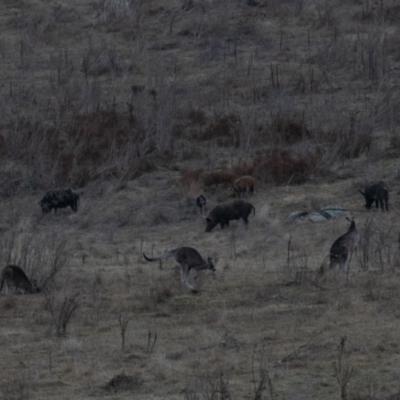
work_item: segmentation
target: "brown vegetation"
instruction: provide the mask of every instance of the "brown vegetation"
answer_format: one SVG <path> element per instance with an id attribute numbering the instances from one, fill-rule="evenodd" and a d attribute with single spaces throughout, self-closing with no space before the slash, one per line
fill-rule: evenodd
<path id="1" fill-rule="evenodd" d="M 299 183 L 304 182 L 308 179 L 310 174 L 313 173 L 316 167 L 317 159 L 315 156 L 294 157 L 289 151 L 285 150 L 276 151 L 269 157 L 264 159 L 260 157 L 256 160 L 255 176 L 262 181 L 265 182 L 277 184 L 289 183 L 290 180 L 293 183 Z"/>

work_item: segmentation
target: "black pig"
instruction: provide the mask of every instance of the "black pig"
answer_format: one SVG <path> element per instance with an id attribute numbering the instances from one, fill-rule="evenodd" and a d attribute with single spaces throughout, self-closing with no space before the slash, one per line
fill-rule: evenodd
<path id="1" fill-rule="evenodd" d="M 364 192 L 360 190 L 360 192 L 364 197 L 366 202 L 365 207 L 369 210 L 375 201 L 376 208 L 381 209 L 383 212 L 385 207 L 388 212 L 388 206 L 389 190 L 387 185 L 382 181 L 378 181 L 380 182 L 375 182 L 371 183 L 366 187 Z"/>
<path id="2" fill-rule="evenodd" d="M 207 224 L 206 228 L 206 232 L 210 232 L 216 225 L 220 224 L 222 230 L 225 226 L 229 226 L 229 220 L 238 220 L 242 218 L 245 224 L 248 225 L 248 217 L 253 210 L 255 216 L 255 208 L 251 203 L 240 200 L 236 200 L 232 203 L 219 205 L 214 208 L 209 214 L 206 218 Z"/>
<path id="3" fill-rule="evenodd" d="M 56 214 L 58 208 L 64 208 L 70 206 L 73 211 L 76 212 L 78 208 L 78 204 L 79 196 L 73 189 L 68 188 L 66 189 L 62 189 L 54 190 L 47 192 L 43 199 L 39 203 L 42 209 L 42 212 L 46 214 L 50 212 L 54 208 Z"/>

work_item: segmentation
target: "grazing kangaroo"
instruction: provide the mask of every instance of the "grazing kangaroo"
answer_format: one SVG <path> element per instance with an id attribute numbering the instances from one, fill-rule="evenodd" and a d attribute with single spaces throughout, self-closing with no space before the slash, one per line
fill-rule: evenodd
<path id="1" fill-rule="evenodd" d="M 384 212 L 386 207 L 386 211 L 388 211 L 389 187 L 382 181 L 381 181 L 371 183 L 365 188 L 364 192 L 360 190 L 360 192 L 364 197 L 366 202 L 365 207 L 369 210 L 374 202 L 375 202 L 376 207 Z"/>
<path id="2" fill-rule="evenodd" d="M 354 251 L 356 250 L 360 236 L 357 230 L 355 223 L 354 218 L 350 219 L 346 217 L 350 224 L 348 231 L 343 235 L 336 239 L 332 246 L 330 250 L 330 258 L 329 269 L 333 268 L 337 265 L 339 265 L 341 270 L 348 272 L 351 259 Z"/>
<path id="3" fill-rule="evenodd" d="M 22 294 L 29 293 L 35 293 L 40 292 L 40 288 L 38 288 L 36 284 L 30 281 L 21 267 L 13 265 L 9 265 L 3 269 L 0 283 L 0 292 L 5 284 L 6 284 L 6 294 L 8 294 L 8 288 L 14 285 L 14 292 L 18 292 Z"/>
<path id="4" fill-rule="evenodd" d="M 187 289 L 194 293 L 199 292 L 191 286 L 188 281 L 188 276 L 191 269 L 197 270 L 194 279 L 196 279 L 198 275 L 200 270 L 207 270 L 215 271 L 215 269 L 212 258 L 209 256 L 207 262 L 204 260 L 197 250 L 191 247 L 181 247 L 166 252 L 157 257 L 153 258 L 149 258 L 143 253 L 144 258 L 148 261 L 155 261 L 173 257 L 178 264 L 180 264 L 182 271 L 182 276 L 181 280 Z"/>

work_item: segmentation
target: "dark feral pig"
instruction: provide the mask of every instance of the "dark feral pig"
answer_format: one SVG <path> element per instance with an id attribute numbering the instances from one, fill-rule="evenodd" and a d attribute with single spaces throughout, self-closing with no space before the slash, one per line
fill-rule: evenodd
<path id="1" fill-rule="evenodd" d="M 366 202 L 365 207 L 369 210 L 375 201 L 376 208 L 380 209 L 384 212 L 386 207 L 386 211 L 388 211 L 388 207 L 389 191 L 388 186 L 382 181 L 380 181 L 371 183 L 365 188 L 364 192 L 360 190 L 360 192 L 364 197 Z"/>
<path id="2" fill-rule="evenodd" d="M 205 196 L 201 194 L 201 195 L 198 196 L 196 200 L 197 207 L 200 209 L 201 213 L 204 213 L 205 207 L 206 209 L 207 200 Z"/>
<path id="3" fill-rule="evenodd" d="M 58 208 L 64 208 L 70 206 L 73 211 L 77 212 L 78 207 L 79 195 L 73 190 L 69 188 L 65 188 L 67 189 L 62 189 L 54 190 L 47 192 L 43 199 L 39 203 L 42 209 L 42 212 L 46 214 L 50 212 L 54 208 L 56 214 Z"/>
<path id="4" fill-rule="evenodd" d="M 229 220 L 238 220 L 242 218 L 245 224 L 248 225 L 248 218 L 252 211 L 252 209 L 255 216 L 255 208 L 251 203 L 240 200 L 236 200 L 232 203 L 219 205 L 214 208 L 209 214 L 206 218 L 207 224 L 205 232 L 210 232 L 216 225 L 220 224 L 222 230 L 225 226 L 229 226 Z"/>
<path id="5" fill-rule="evenodd" d="M 22 294 L 29 293 L 36 293 L 40 292 L 40 288 L 38 288 L 34 281 L 30 281 L 21 267 L 13 265 L 9 265 L 3 269 L 0 283 L 0 292 L 5 284 L 6 284 L 6 294 L 8 294 L 8 288 L 14 286 L 14 292 L 18 292 Z"/>

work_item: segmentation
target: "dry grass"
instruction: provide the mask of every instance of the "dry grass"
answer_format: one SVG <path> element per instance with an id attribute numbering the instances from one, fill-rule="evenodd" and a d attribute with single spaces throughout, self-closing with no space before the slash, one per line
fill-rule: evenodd
<path id="1" fill-rule="evenodd" d="M 275 189 L 275 197 L 271 202 L 267 191 L 258 192 L 252 200 L 257 210 L 247 229 L 242 222 L 232 223 L 229 229 L 206 234 L 202 218 L 189 212 L 184 220 L 179 218 L 179 198 L 172 201 L 175 206 L 169 216 L 173 222 L 145 226 L 133 219 L 129 225 L 116 228 L 110 237 L 114 208 L 127 208 L 132 201 L 149 204 L 141 211 L 143 219 L 150 221 L 164 200 L 183 188 L 163 185 L 162 175 L 153 173 L 135 182 L 135 191 L 108 189 L 100 199 L 87 193 L 86 202 L 77 215 L 66 210 L 56 217 L 38 219 L 34 230 L 39 234 L 54 226 L 60 226 L 75 244 L 69 266 L 54 280 L 54 295 L 61 286 L 73 294 L 79 291 L 79 305 L 68 325 L 67 336 L 57 339 L 51 314 L 42 295 L 0 297 L 5 323 L 2 329 L 4 353 L 11 348 L 13 356 L 2 358 L 2 396 L 44 398 L 56 395 L 64 399 L 79 391 L 80 397 L 129 398 L 133 394 L 142 398 L 186 398 L 196 392 L 210 395 L 224 389 L 234 398 L 254 398 L 256 389 L 252 382 L 254 376 L 269 376 L 274 393 L 288 398 L 338 398 L 340 387 L 334 377 L 333 362 L 337 362 L 340 337 L 347 336 L 344 360 L 354 371 L 347 389 L 348 398 L 366 398 L 371 379 L 375 395 L 381 397 L 397 391 L 397 382 L 392 377 L 396 370 L 397 320 L 400 316 L 397 292 L 400 288 L 398 267 L 387 264 L 386 270 L 372 262 L 368 270 L 362 269 L 357 257 L 353 259 L 348 287 L 342 274 L 329 275 L 320 288 L 312 285 L 313 276 L 335 239 L 347 229 L 344 219 L 318 224 L 307 222 L 286 226 L 287 211 L 295 209 L 293 198 L 305 198 L 310 189 L 324 204 L 335 200 L 347 208 L 360 210 L 355 219 L 362 234 L 364 222 L 373 217 L 372 241 L 381 240 L 380 230 L 394 228 L 393 216 L 397 215 L 397 206 L 387 215 L 362 210 L 363 198 L 354 190 L 351 196 L 334 198 L 334 193 L 343 191 L 351 182 L 346 181 L 331 185 L 332 198 L 327 197 L 326 188 L 315 186 Z M 215 274 L 204 272 L 193 283 L 201 292 L 193 297 L 180 283 L 180 269 L 169 259 L 160 270 L 157 265 L 145 263 L 140 257 L 142 251 L 155 254 L 180 245 L 194 245 L 204 256 L 217 252 L 217 270 Z M 16 196 L 13 203 L 22 211 L 17 223 L 41 213 L 30 199 Z M 290 267 L 297 269 L 309 268 L 311 278 L 295 283 L 287 269 L 289 234 L 291 238 Z M 83 230 L 79 229 L 80 221 L 93 208 L 99 218 Z M 124 335 L 124 350 L 121 352 L 121 314 L 130 320 Z M 394 252 L 397 248 L 396 233 L 384 241 Z M 78 251 L 82 246 L 90 255 L 84 263 Z M 308 205 L 303 199 L 297 206 Z M 379 260 L 379 253 L 374 253 L 375 260 Z M 156 190 L 159 198 L 152 198 Z"/>
<path id="2" fill-rule="evenodd" d="M 389 399 L 398 394 L 398 363 L 400 322 L 399 221 L 397 166 L 399 153 L 399 8 L 394 2 L 320 0 L 312 1 L 142 1 L 114 0 L 54 2 L 4 1 L 0 5 L 0 23 L 4 28 L 0 48 L 0 253 L 3 264 L 15 262 L 43 284 L 50 275 L 44 295 L 0 296 L 1 324 L 0 399 L 96 398 L 187 399 L 312 399 Z M 309 221 L 287 224 L 287 216 L 294 211 L 314 211 L 338 203 L 354 215 L 362 240 L 352 261 L 348 286 L 344 275 L 332 272 L 316 285 L 313 279 L 334 240 L 347 230 L 344 219 L 313 224 Z M 250 198 L 257 211 L 246 228 L 242 221 L 232 222 L 229 229 L 204 233 L 205 225 L 192 200 L 204 190 L 209 208 L 230 198 L 228 187 L 237 176 L 250 175 L 257 177 L 257 192 Z M 141 259 L 143 251 L 152 256 L 178 246 L 192 246 L 218 260 L 215 273 L 202 272 L 196 280 L 189 278 L 200 294 L 191 296 L 180 282 L 180 269 L 170 259 L 160 268 Z M 43 217 L 37 204 L 46 189 L 72 185 L 82 197 L 77 215 L 67 209 Z M 383 179 L 391 189 L 388 214 L 365 210 L 363 197 L 356 192 L 370 182 Z M 74 309 L 66 323 L 61 319 L 63 304 Z"/>

